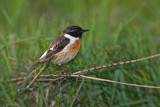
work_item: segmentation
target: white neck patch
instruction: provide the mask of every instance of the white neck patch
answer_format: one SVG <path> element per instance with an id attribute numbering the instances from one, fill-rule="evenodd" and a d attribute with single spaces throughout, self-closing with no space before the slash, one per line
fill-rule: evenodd
<path id="1" fill-rule="evenodd" d="M 77 38 L 72 36 L 68 34 L 64 34 L 64 37 L 68 38 L 70 40 L 69 44 L 61 51 L 64 52 L 69 51 L 68 48 L 70 46 L 77 40 L 79 40 L 78 36 Z"/>
<path id="2" fill-rule="evenodd" d="M 70 41 L 70 43 L 74 43 L 74 41 L 79 39 L 79 37 L 75 37 L 68 34 L 64 34 L 64 37 L 68 38 Z"/>

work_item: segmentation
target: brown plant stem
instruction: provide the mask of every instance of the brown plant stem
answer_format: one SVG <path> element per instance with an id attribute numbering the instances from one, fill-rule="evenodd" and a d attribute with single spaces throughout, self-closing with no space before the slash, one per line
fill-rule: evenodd
<path id="1" fill-rule="evenodd" d="M 50 61 L 50 60 L 46 62 L 39 72 L 30 83 L 24 90 L 20 92 L 17 96 L 18 97 L 21 95 L 31 87 L 40 75 L 42 72 L 46 67 Z"/>

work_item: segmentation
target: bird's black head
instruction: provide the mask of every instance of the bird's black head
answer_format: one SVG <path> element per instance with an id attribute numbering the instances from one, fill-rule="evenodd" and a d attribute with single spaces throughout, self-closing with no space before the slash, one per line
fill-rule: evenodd
<path id="1" fill-rule="evenodd" d="M 81 37 L 84 31 L 85 32 L 90 30 L 85 30 L 78 26 L 74 25 L 72 26 L 70 26 L 66 28 L 63 32 L 63 33 L 68 34 L 72 36 L 81 38 Z"/>

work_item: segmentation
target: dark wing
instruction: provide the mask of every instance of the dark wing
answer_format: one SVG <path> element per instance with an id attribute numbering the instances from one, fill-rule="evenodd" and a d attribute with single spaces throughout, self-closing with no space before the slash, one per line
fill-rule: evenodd
<path id="1" fill-rule="evenodd" d="M 47 59 L 53 58 L 54 55 L 64 49 L 65 46 L 69 44 L 70 40 L 69 39 L 64 37 L 65 36 L 60 36 L 58 37 L 54 40 L 53 41 L 49 47 L 39 60 L 40 61 L 49 60 Z"/>

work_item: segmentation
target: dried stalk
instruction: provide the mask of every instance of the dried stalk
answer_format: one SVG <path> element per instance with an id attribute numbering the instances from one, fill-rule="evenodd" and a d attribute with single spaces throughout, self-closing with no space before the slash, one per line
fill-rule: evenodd
<path id="1" fill-rule="evenodd" d="M 39 72 L 30 83 L 30 84 L 21 92 L 16 96 L 19 97 L 21 95 L 31 87 L 40 75 L 42 72 L 46 67 L 50 61 L 51 60 L 47 61 L 40 71 Z"/>

